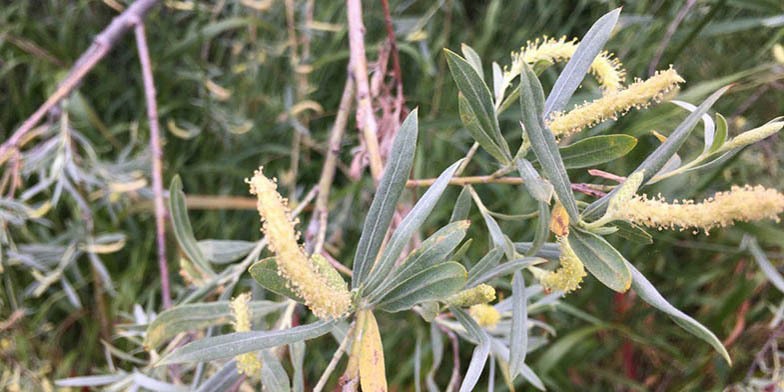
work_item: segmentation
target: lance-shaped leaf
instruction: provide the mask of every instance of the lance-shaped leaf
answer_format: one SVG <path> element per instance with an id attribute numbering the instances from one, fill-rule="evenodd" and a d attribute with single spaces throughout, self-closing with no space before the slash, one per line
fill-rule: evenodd
<path id="1" fill-rule="evenodd" d="M 384 250 L 382 255 L 378 262 L 372 270 L 368 280 L 366 289 L 371 290 L 376 287 L 388 276 L 405 247 L 415 232 L 419 229 L 431 212 L 440 198 L 457 169 L 463 161 L 462 159 L 453 164 L 442 173 L 423 195 L 405 217 L 395 230 Z"/>
<path id="2" fill-rule="evenodd" d="M 406 257 L 398 269 L 393 273 L 391 277 L 386 277 L 378 287 L 370 292 L 367 297 L 371 304 L 376 303 L 376 300 L 384 296 L 391 290 L 404 282 L 414 275 L 434 265 L 447 261 L 446 258 L 457 246 L 464 237 L 469 226 L 469 221 L 458 221 L 445 226 L 437 231 L 423 242 L 420 247 Z"/>
<path id="3" fill-rule="evenodd" d="M 335 326 L 335 321 L 320 321 L 283 330 L 239 332 L 198 340 L 176 350 L 159 361 L 156 366 L 188 362 L 202 362 L 232 357 L 249 352 L 262 350 L 318 337 L 327 333 Z"/>
<path id="4" fill-rule="evenodd" d="M 730 366 L 732 363 L 730 357 L 726 349 L 718 338 L 712 332 L 697 321 L 671 305 L 641 273 L 630 263 L 626 262 L 628 268 L 631 272 L 632 276 L 632 288 L 640 298 L 652 306 L 665 313 L 682 328 L 711 345 L 722 357 Z"/>
<path id="5" fill-rule="evenodd" d="M 470 193 L 467 187 L 463 187 L 455 203 L 450 220 L 452 222 L 461 221 L 467 219 L 471 209 L 472 205 L 472 201 Z"/>
<path id="6" fill-rule="evenodd" d="M 617 22 L 621 9 L 619 8 L 609 12 L 596 21 L 582 39 L 573 55 L 569 60 L 556 81 L 544 105 L 544 116 L 563 109 L 583 80 L 596 56 L 602 51 Z"/>
<path id="7" fill-rule="evenodd" d="M 396 312 L 409 309 L 419 303 L 441 299 L 455 293 L 464 287 L 467 275 L 465 268 L 457 262 L 446 262 L 434 266 L 417 273 L 389 292 L 381 301 L 377 308 L 389 312 Z"/>
<path id="8" fill-rule="evenodd" d="M 559 148 L 559 152 L 563 160 L 565 168 L 569 169 L 590 167 L 612 161 L 625 155 L 631 151 L 637 144 L 637 139 L 629 135 L 617 134 L 611 135 L 602 135 L 590 137 L 580 140 L 568 146 Z"/>
<path id="9" fill-rule="evenodd" d="M 570 231 L 568 239 L 569 244 L 577 256 L 583 263 L 590 273 L 606 286 L 616 291 L 621 292 L 627 291 L 632 283 L 631 273 L 627 267 L 628 263 L 621 254 L 604 239 L 594 234 L 575 229 Z"/>
<path id="10" fill-rule="evenodd" d="M 579 222 L 579 215 L 575 199 L 571 189 L 570 181 L 568 177 L 553 134 L 545 127 L 542 118 L 543 102 L 544 98 L 541 84 L 533 71 L 524 62 L 521 74 L 520 102 L 522 113 L 522 122 L 535 154 L 541 165 L 544 172 L 552 184 L 559 199 L 566 209 L 573 223 Z"/>
<path id="11" fill-rule="evenodd" d="M 712 106 L 731 86 L 727 86 L 715 92 L 709 97 L 684 119 L 667 139 L 636 168 L 632 174 L 644 170 L 644 178 L 642 184 L 645 185 L 677 152 L 689 136 L 700 119 Z M 607 207 L 609 201 L 618 189 L 616 189 L 589 205 L 583 212 L 583 216 L 587 218 L 594 219 L 603 214 Z"/>
<path id="12" fill-rule="evenodd" d="M 217 302 L 179 305 L 166 310 L 159 314 L 147 328 L 144 345 L 150 349 L 155 349 L 162 343 L 182 332 L 204 328 L 216 325 L 228 324 L 233 320 L 228 301 L 219 301 Z M 251 316 L 256 319 L 281 309 L 283 304 L 270 301 L 250 301 L 249 306 Z"/>
<path id="13" fill-rule="evenodd" d="M 476 277 L 471 279 L 470 284 L 475 285 L 486 282 L 492 279 L 512 273 L 526 267 L 545 262 L 546 260 L 536 257 L 525 257 L 509 261 L 496 266 L 490 269 L 486 272 Z"/>
<path id="14" fill-rule="evenodd" d="M 455 317 L 466 330 L 471 337 L 479 343 L 474 350 L 473 354 L 459 391 L 464 392 L 472 391 L 476 385 L 482 373 L 490 352 L 490 338 L 474 319 L 461 309 L 454 307 L 450 307 L 450 310 Z"/>
<path id="15" fill-rule="evenodd" d="M 459 102 L 461 117 L 474 138 L 489 152 L 503 164 L 511 162 L 511 154 L 508 146 L 500 130 L 490 90 L 471 64 L 457 54 L 445 48 L 447 61 L 450 71 L 463 98 L 463 102 Z M 472 116 L 477 124 L 472 124 Z"/>
<path id="16" fill-rule="evenodd" d="M 287 297 L 303 304 L 304 300 L 301 296 L 291 289 L 291 285 L 288 280 L 279 275 L 275 257 L 269 257 L 254 263 L 249 269 L 251 276 L 264 288 L 276 294 Z"/>
<path id="17" fill-rule="evenodd" d="M 248 241 L 226 240 L 219 240 L 209 239 L 199 241 L 198 245 L 203 254 L 208 261 L 219 264 L 230 263 L 237 260 L 246 255 L 256 246 L 255 242 Z"/>
<path id="18" fill-rule="evenodd" d="M 748 235 L 744 235 L 742 246 L 748 248 L 756 262 L 768 279 L 779 291 L 784 292 L 784 278 L 775 267 L 768 259 L 763 250 L 762 250 L 754 237 Z"/>
<path id="19" fill-rule="evenodd" d="M 354 260 L 352 280 L 352 288 L 358 288 L 367 278 L 374 263 L 395 211 L 397 202 L 405 186 L 413 162 L 418 132 L 418 110 L 414 109 L 409 115 L 397 131 L 382 178 L 379 184 L 374 198 L 368 211 L 357 247 Z"/>
<path id="20" fill-rule="evenodd" d="M 525 290 L 525 282 L 521 272 L 519 270 L 514 273 L 512 284 L 512 300 L 513 304 L 512 317 L 512 322 L 509 341 L 510 352 L 509 361 L 510 378 L 514 379 L 520 371 L 524 362 L 527 351 L 528 335 L 527 321 L 528 317 L 527 310 L 527 300 Z"/>
<path id="21" fill-rule="evenodd" d="M 553 186 L 548 182 L 540 177 L 538 173 L 530 162 L 523 158 L 515 158 L 515 164 L 519 174 L 523 180 L 523 185 L 535 200 L 549 204 L 553 193 Z"/>
<path id="22" fill-rule="evenodd" d="M 468 273 L 468 280 L 466 283 L 466 287 L 474 287 L 480 283 L 477 279 L 481 277 L 486 273 L 496 267 L 504 253 L 500 248 L 497 247 L 492 249 L 475 264 L 471 268 Z"/>
<path id="23" fill-rule="evenodd" d="M 215 273 L 211 268 L 198 245 L 193 232 L 187 212 L 187 208 L 181 180 L 178 174 L 171 180 L 169 191 L 169 208 L 172 221 L 172 225 L 178 244 L 190 261 L 194 263 L 199 269 L 203 273 L 210 277 L 215 277 Z"/>
<path id="24" fill-rule="evenodd" d="M 218 371 L 213 374 L 206 380 L 200 384 L 196 392 L 222 392 L 227 390 L 237 383 L 240 378 L 243 377 L 242 373 L 238 372 L 235 361 L 229 361 Z"/>
<path id="25" fill-rule="evenodd" d="M 364 319 L 365 323 L 360 343 L 359 362 L 359 367 L 360 383 L 362 391 L 366 391 L 383 392 L 387 391 L 387 383 L 385 371 L 385 365 L 382 341 L 380 335 L 378 326 L 375 318 L 372 312 L 368 310 L 363 311 L 368 313 Z"/>
<path id="26" fill-rule="evenodd" d="M 262 385 L 265 391 L 274 392 L 291 392 L 291 384 L 287 374 L 284 368 L 276 356 L 268 350 L 263 350 L 261 354 L 263 366 L 261 370 L 261 377 Z"/>

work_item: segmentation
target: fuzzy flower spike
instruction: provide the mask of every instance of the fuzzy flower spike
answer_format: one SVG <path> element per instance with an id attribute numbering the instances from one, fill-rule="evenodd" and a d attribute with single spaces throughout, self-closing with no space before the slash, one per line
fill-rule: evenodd
<path id="1" fill-rule="evenodd" d="M 576 107 L 568 112 L 555 113 L 547 123 L 554 136 L 565 136 L 578 132 L 584 128 L 594 126 L 609 119 L 616 119 L 627 112 L 632 108 L 640 109 L 648 106 L 652 102 L 660 102 L 668 92 L 672 91 L 678 84 L 685 82 L 682 78 L 672 67 L 664 71 L 659 71 L 653 76 L 645 81 L 639 80 L 624 89 L 609 93 L 598 99 Z"/>
<path id="2" fill-rule="evenodd" d="M 554 271 L 550 271 L 531 266 L 529 269 L 533 274 L 547 290 L 562 291 L 566 293 L 577 290 L 580 286 L 583 279 L 587 274 L 585 270 L 584 265 L 574 252 L 569 244 L 567 237 L 563 236 L 558 238 L 560 249 L 559 267 Z"/>
<path id="3" fill-rule="evenodd" d="M 251 330 L 251 314 L 249 306 L 250 297 L 250 293 L 246 292 L 233 299 L 230 303 L 230 307 L 233 318 L 233 325 L 235 332 L 247 332 Z M 250 377 L 256 375 L 262 367 L 262 364 L 258 357 L 256 352 L 247 352 L 236 357 L 237 368 L 239 373 L 244 374 Z"/>
<path id="4" fill-rule="evenodd" d="M 270 249 L 277 254 L 276 261 L 279 275 L 288 281 L 292 289 L 304 299 L 306 304 L 315 315 L 322 319 L 340 317 L 348 311 L 351 304 L 351 297 L 349 291 L 343 286 L 335 284 L 333 274 L 325 274 L 323 263 L 315 263 L 313 259 L 308 259 L 298 242 L 299 235 L 295 230 L 286 201 L 277 191 L 277 183 L 264 176 L 261 168 L 254 173 L 253 178 L 245 181 L 250 184 L 250 192 L 258 197 L 257 207 L 263 223 L 262 230 L 266 235 L 269 242 Z"/>
<path id="5" fill-rule="evenodd" d="M 767 189 L 761 186 L 733 186 L 729 192 L 720 192 L 698 204 L 691 200 L 685 200 L 668 203 L 660 197 L 654 199 L 643 195 L 636 195 L 626 202 L 623 209 L 616 211 L 617 218 L 661 230 L 679 228 L 681 230 L 702 228 L 706 233 L 714 227 L 725 227 L 732 224 L 736 221 L 750 221 L 768 219 L 780 222 L 778 215 L 784 211 L 784 194 L 772 189 Z"/>

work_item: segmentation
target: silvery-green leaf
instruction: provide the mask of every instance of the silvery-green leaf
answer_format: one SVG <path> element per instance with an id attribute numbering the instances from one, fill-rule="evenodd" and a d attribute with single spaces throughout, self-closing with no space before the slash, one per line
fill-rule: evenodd
<path id="1" fill-rule="evenodd" d="M 513 246 L 510 246 L 506 239 L 506 237 L 500 228 L 500 227 L 496 221 L 489 213 L 486 209 L 480 206 L 479 210 L 488 229 L 493 246 L 493 247 L 502 249 L 505 253 L 508 259 L 514 258 L 514 251 Z"/>
<path id="2" fill-rule="evenodd" d="M 187 208 L 181 179 L 177 174 L 172 180 L 169 189 L 169 210 L 172 222 L 173 231 L 179 245 L 189 260 L 195 264 L 201 272 L 205 273 L 210 277 L 215 277 L 215 273 L 208 264 L 206 259 L 201 251 L 195 238 L 187 212 Z"/>
<path id="3" fill-rule="evenodd" d="M 454 262 L 445 262 L 426 269 L 414 275 L 393 289 L 381 299 L 378 308 L 391 313 L 409 309 L 419 303 L 441 299 L 455 293 L 464 287 L 467 274 L 465 269 L 461 264 Z"/>
<path id="4" fill-rule="evenodd" d="M 474 319 L 461 309 L 454 307 L 449 307 L 452 313 L 472 338 L 479 342 L 473 352 L 472 357 L 460 388 L 460 392 L 465 392 L 472 391 L 477 383 L 482 373 L 490 352 L 490 339 L 486 332 L 480 327 Z"/>
<path id="5" fill-rule="evenodd" d="M 481 59 L 477 53 L 468 45 L 462 42 L 461 47 L 461 51 L 464 56 L 466 61 L 471 65 L 483 81 L 484 79 L 484 73 Z"/>
<path id="6" fill-rule="evenodd" d="M 292 385 L 292 390 L 295 392 L 304 392 L 304 362 L 306 350 L 306 344 L 301 341 L 289 345 L 289 354 L 293 370 Z"/>
<path id="7" fill-rule="evenodd" d="M 290 382 L 287 373 L 276 356 L 268 350 L 263 350 L 261 353 L 262 361 L 263 365 L 261 371 L 261 379 L 264 390 L 271 392 L 290 392 L 291 390 Z"/>
<path id="8" fill-rule="evenodd" d="M 708 152 L 714 143 L 715 133 L 716 129 L 716 125 L 710 115 L 706 113 L 702 117 L 704 128 L 704 146 L 703 153 Z M 684 101 L 676 100 L 671 100 L 672 103 L 691 112 L 695 111 L 697 107 L 690 103 Z"/>
<path id="9" fill-rule="evenodd" d="M 596 56 L 602 51 L 617 22 L 621 9 L 618 8 L 609 12 L 597 20 L 581 40 L 575 52 L 566 65 L 556 81 L 545 103 L 543 116 L 548 116 L 551 112 L 563 110 L 566 105 L 583 80 Z"/>
<path id="10" fill-rule="evenodd" d="M 682 162 L 681 158 L 680 158 L 679 154 L 675 153 L 656 174 L 656 176 L 650 180 L 647 184 L 652 184 L 658 182 L 656 177 L 664 175 L 677 169 L 681 166 Z"/>
<path id="11" fill-rule="evenodd" d="M 468 281 L 465 283 L 467 288 L 473 287 L 480 283 L 476 280 L 492 269 L 497 266 L 504 253 L 501 249 L 496 247 L 492 249 L 475 264 L 473 266 L 468 273 Z"/>
<path id="12" fill-rule="evenodd" d="M 510 355 L 509 360 L 510 378 L 514 379 L 520 371 L 524 362 L 527 351 L 528 335 L 527 318 L 527 299 L 525 295 L 525 282 L 522 274 L 519 270 L 514 272 L 512 283 L 512 300 L 513 304 L 512 317 L 512 322 L 509 341 Z"/>
<path id="13" fill-rule="evenodd" d="M 615 234 L 623 238 L 639 244 L 648 245 L 653 243 L 653 238 L 649 233 L 639 226 L 625 221 L 616 221 L 612 223 L 618 230 Z"/>
<path id="14" fill-rule="evenodd" d="M 732 363 L 728 353 L 719 339 L 709 330 L 694 319 L 679 310 L 670 304 L 642 274 L 630 263 L 626 262 L 628 268 L 631 272 L 632 276 L 632 288 L 640 298 L 652 306 L 665 313 L 673 319 L 677 324 L 690 333 L 711 345 L 722 357 L 730 366 Z"/>
<path id="15" fill-rule="evenodd" d="M 237 332 L 219 336 L 201 339 L 179 348 L 159 361 L 156 366 L 188 362 L 198 362 L 229 358 L 249 352 L 262 350 L 318 337 L 327 333 L 334 327 L 335 321 L 319 321 L 309 324 L 299 326 L 284 330 L 264 331 Z"/>
<path id="16" fill-rule="evenodd" d="M 421 309 L 419 313 L 423 320 L 429 323 L 433 321 L 439 314 L 440 306 L 437 301 L 427 301 L 429 302 L 424 302 L 420 305 Z"/>
<path id="17" fill-rule="evenodd" d="M 523 158 L 516 158 L 515 163 L 516 167 L 523 181 L 524 186 L 534 199 L 549 204 L 553 193 L 553 186 L 548 182 L 540 177 L 538 173 L 530 162 Z"/>
<path id="18" fill-rule="evenodd" d="M 537 226 L 531 248 L 525 253 L 525 256 L 532 256 L 536 254 L 544 244 L 549 236 L 550 230 L 550 223 L 551 217 L 549 205 L 544 202 L 538 202 L 538 207 Z"/>
<path id="19" fill-rule="evenodd" d="M 228 240 L 221 240 L 207 239 L 198 241 L 198 245 L 206 259 L 211 262 L 219 264 L 230 263 L 237 260 L 246 255 L 256 246 L 255 242 L 248 241 Z"/>
<path id="20" fill-rule="evenodd" d="M 524 63 L 521 75 L 520 102 L 522 113 L 522 121 L 527 135 L 535 154 L 551 184 L 553 185 L 559 200 L 566 210 L 572 222 L 576 224 L 580 219 L 575 199 L 571 189 L 571 184 L 568 177 L 553 134 L 545 127 L 542 118 L 543 93 L 541 85 L 537 77 L 531 69 Z"/>
<path id="21" fill-rule="evenodd" d="M 276 294 L 290 298 L 300 303 L 304 303 L 304 299 L 292 289 L 289 281 L 279 275 L 275 257 L 269 257 L 254 263 L 248 270 L 252 277 L 264 288 Z"/>
<path id="22" fill-rule="evenodd" d="M 508 369 L 508 362 L 510 355 L 509 350 L 498 338 L 491 337 L 491 350 L 501 365 L 502 371 L 506 368 Z M 542 381 L 533 371 L 529 366 L 522 362 L 519 374 L 523 376 L 524 379 L 530 383 L 536 388 L 543 391 L 546 390 Z M 511 373 L 505 376 L 511 378 Z"/>
<path id="23" fill-rule="evenodd" d="M 410 278 L 417 273 L 434 265 L 447 261 L 447 257 L 457 246 L 464 237 L 469 226 L 467 221 L 458 221 L 445 226 L 437 231 L 429 237 L 414 251 L 406 257 L 397 270 L 394 271 L 391 276 L 386 276 L 378 287 L 370 291 L 366 296 L 371 304 L 376 302 L 376 299 L 384 296 L 391 290 Z"/>
<path id="24" fill-rule="evenodd" d="M 756 239 L 748 235 L 744 235 L 743 243 L 750 252 L 758 265 L 771 283 L 780 291 L 784 293 L 784 278 L 772 264 L 758 244 Z"/>
<path id="25" fill-rule="evenodd" d="M 475 116 L 479 128 L 484 135 L 481 139 L 487 138 L 502 151 L 501 163 L 507 163 L 511 161 L 511 154 L 508 146 L 500 130 L 490 90 L 476 71 L 467 61 L 452 51 L 445 49 L 448 66 L 459 90 L 465 98 L 465 102 Z M 482 140 L 478 140 L 485 147 Z"/>
<path id="26" fill-rule="evenodd" d="M 386 245 L 378 262 L 372 270 L 367 279 L 366 291 L 371 291 L 387 278 L 404 249 L 414 234 L 424 222 L 440 199 L 448 184 L 457 169 L 463 161 L 462 159 L 454 163 L 443 172 L 421 197 L 397 227 Z"/>
<path id="27" fill-rule="evenodd" d="M 452 255 L 449 259 L 456 260 L 463 260 L 473 241 L 473 240 L 474 239 L 470 238 L 462 244 Z"/>
<path id="28" fill-rule="evenodd" d="M 418 109 L 414 109 L 399 128 L 396 134 L 383 175 L 365 219 L 355 255 L 352 278 L 352 288 L 358 288 L 367 279 L 395 211 L 397 202 L 403 190 L 413 163 L 418 132 Z"/>
<path id="29" fill-rule="evenodd" d="M 472 137 L 477 142 L 491 155 L 500 162 L 507 162 L 508 158 L 504 154 L 503 150 L 494 140 L 491 134 L 487 133 L 482 127 L 474 110 L 469 102 L 462 93 L 458 93 L 458 110 L 461 121 Z"/>
<path id="30" fill-rule="evenodd" d="M 134 386 L 141 387 L 145 390 L 156 392 L 189 392 L 188 388 L 154 379 L 137 371 L 134 371 L 132 378 Z"/>
<path id="31" fill-rule="evenodd" d="M 151 349 L 155 349 L 162 343 L 182 332 L 200 329 L 216 325 L 229 324 L 233 319 L 228 300 L 218 302 L 178 305 L 159 314 L 147 328 L 145 336 L 145 345 Z M 249 307 L 252 319 L 257 319 L 282 308 L 283 304 L 270 301 L 249 301 Z"/>
<path id="32" fill-rule="evenodd" d="M 543 244 L 542 248 L 538 250 L 534 256 L 543 258 L 547 259 L 551 259 L 555 260 L 559 258 L 560 254 L 560 244 L 552 242 L 547 243 L 547 242 Z M 527 255 L 533 247 L 535 245 L 531 242 L 518 242 L 514 244 L 517 252 L 522 253 Z"/>
<path id="33" fill-rule="evenodd" d="M 717 112 L 715 116 L 716 116 L 716 122 L 717 126 L 714 138 L 707 153 L 713 153 L 723 146 L 727 139 L 728 133 L 728 127 L 727 122 L 723 115 Z"/>
<path id="34" fill-rule="evenodd" d="M 589 137 L 578 141 L 568 146 L 558 148 L 563 161 L 565 168 L 569 169 L 591 167 L 615 160 L 629 153 L 637 145 L 637 139 L 629 135 L 617 134 L 603 135 Z"/>
<path id="35" fill-rule="evenodd" d="M 718 157 L 706 163 L 696 166 L 695 166 L 683 171 L 684 174 L 700 170 L 704 170 L 714 168 L 719 166 L 728 161 L 740 152 L 745 146 L 732 149 L 722 154 Z"/>
<path id="36" fill-rule="evenodd" d="M 484 283 L 492 279 L 512 273 L 526 267 L 544 262 L 544 260 L 537 257 L 524 257 L 503 263 L 494 267 L 471 281 L 473 285 Z"/>
<path id="37" fill-rule="evenodd" d="M 235 361 L 229 361 L 218 371 L 213 374 L 199 386 L 196 392 L 222 392 L 227 390 L 238 382 L 238 381 L 242 376 L 242 374 L 238 372 Z"/>
<path id="38" fill-rule="evenodd" d="M 461 221 L 467 219 L 471 209 L 472 205 L 472 201 L 470 193 L 466 187 L 463 187 L 455 203 L 450 220 L 452 222 Z"/>
<path id="39" fill-rule="evenodd" d="M 507 87 L 507 83 L 505 82 L 504 73 L 499 64 L 495 62 L 492 63 L 493 79 L 493 90 L 496 104 L 503 99 L 503 95 Z"/>
<path id="40" fill-rule="evenodd" d="M 440 332 L 436 323 L 431 323 L 430 328 L 430 335 L 431 349 L 433 357 L 432 366 L 426 377 L 426 385 L 429 392 L 440 392 L 440 391 L 435 381 L 435 375 L 440 365 L 443 358 L 444 346 L 442 333 Z"/>
<path id="41" fill-rule="evenodd" d="M 632 278 L 625 259 L 620 253 L 601 237 L 591 233 L 576 229 L 570 231 L 568 238 L 569 244 L 577 256 L 583 263 L 590 273 L 606 286 L 616 291 L 621 292 L 627 291 L 632 283 Z"/>
<path id="42" fill-rule="evenodd" d="M 421 392 L 421 385 L 420 381 L 421 377 L 422 359 L 422 339 L 421 334 L 418 333 L 415 345 L 415 352 L 414 356 L 415 360 L 414 369 L 414 378 L 415 392 Z"/>
<path id="43" fill-rule="evenodd" d="M 667 139 L 636 168 L 632 174 L 644 170 L 644 174 L 643 185 L 653 177 L 680 148 L 686 140 L 700 119 L 724 93 L 728 90 L 730 86 L 726 86 L 715 92 L 699 105 L 697 109 L 689 114 L 678 126 Z M 583 216 L 587 218 L 594 219 L 603 214 L 606 209 L 610 198 L 615 194 L 616 190 L 613 191 L 589 205 L 583 212 Z"/>
<path id="44" fill-rule="evenodd" d="M 119 381 L 129 376 L 128 374 L 120 372 L 122 373 L 113 374 L 90 376 L 72 377 L 55 380 L 55 385 L 62 388 L 73 387 L 96 387 L 111 384 Z"/>

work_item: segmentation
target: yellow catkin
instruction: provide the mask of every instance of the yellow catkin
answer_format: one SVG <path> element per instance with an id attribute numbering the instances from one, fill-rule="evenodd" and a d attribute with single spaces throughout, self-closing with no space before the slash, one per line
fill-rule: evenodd
<path id="1" fill-rule="evenodd" d="M 484 327 L 491 328 L 495 327 L 498 323 L 501 317 L 500 313 L 492 306 L 487 304 L 479 304 L 469 307 L 469 314 L 480 326 Z"/>
<path id="2" fill-rule="evenodd" d="M 277 254 L 278 273 L 290 283 L 292 289 L 300 295 L 313 313 L 320 318 L 339 318 L 348 311 L 351 304 L 351 297 L 349 291 L 345 288 L 340 288 L 319 272 L 319 268 L 308 258 L 297 241 L 299 236 L 294 227 L 286 202 L 277 191 L 277 183 L 264 176 L 261 168 L 254 173 L 252 180 L 246 180 L 250 185 L 250 192 L 258 197 L 257 207 L 263 222 L 262 228 L 269 242 L 270 249 Z"/>
<path id="3" fill-rule="evenodd" d="M 559 267 L 554 271 L 549 271 L 534 267 L 531 270 L 536 278 L 537 278 L 545 289 L 567 293 L 578 289 L 583 279 L 587 274 L 583 264 L 571 248 L 566 237 L 559 237 L 560 249 Z"/>
<path id="4" fill-rule="evenodd" d="M 695 229 L 700 228 L 706 232 L 715 227 L 725 227 L 732 224 L 736 221 L 751 221 L 769 219 L 779 222 L 778 214 L 784 211 L 784 194 L 772 189 L 766 189 L 759 185 L 754 187 L 747 185 L 742 187 L 734 185 L 729 192 L 720 192 L 698 204 L 691 200 L 675 200 L 670 203 L 661 198 L 649 198 L 644 195 L 637 195 L 627 202 L 624 209 L 619 211 L 619 218 L 632 222 L 661 230 L 678 228 L 682 231 L 690 228 Z"/>
<path id="5" fill-rule="evenodd" d="M 615 119 L 632 108 L 640 109 L 647 106 L 652 102 L 660 102 L 666 93 L 670 92 L 680 83 L 685 82 L 673 68 L 663 71 L 659 71 L 652 77 L 644 81 L 639 80 L 625 88 L 605 95 L 598 99 L 579 106 L 566 113 L 556 113 L 548 122 L 548 126 L 554 135 L 568 135 L 578 132 L 584 128 L 594 126 L 609 119 Z"/>
<path id="6" fill-rule="evenodd" d="M 448 304 L 460 307 L 464 307 L 491 302 L 496 299 L 496 293 L 493 287 L 483 283 L 471 288 L 463 290 L 457 293 L 452 295 L 445 300 Z"/>
<path id="7" fill-rule="evenodd" d="M 233 325 L 235 332 L 247 332 L 251 330 L 251 316 L 249 307 L 250 293 L 246 292 L 233 299 L 230 303 L 230 307 L 233 318 Z M 261 369 L 262 364 L 258 357 L 256 352 L 249 352 L 235 357 L 237 366 L 239 373 L 243 373 L 248 376 L 254 376 Z"/>
<path id="8" fill-rule="evenodd" d="M 574 39 L 567 41 L 566 36 L 559 39 L 545 37 L 534 41 L 528 41 L 525 47 L 519 52 L 512 53 L 513 63 L 507 70 L 505 77 L 510 80 L 522 72 L 523 63 L 533 66 L 540 61 L 547 61 L 553 63 L 568 61 L 574 54 L 578 46 L 578 41 Z M 607 91 L 614 91 L 620 89 L 624 83 L 625 73 L 622 64 L 607 51 L 603 51 L 592 62 L 589 72 L 594 75 L 603 88 Z"/>

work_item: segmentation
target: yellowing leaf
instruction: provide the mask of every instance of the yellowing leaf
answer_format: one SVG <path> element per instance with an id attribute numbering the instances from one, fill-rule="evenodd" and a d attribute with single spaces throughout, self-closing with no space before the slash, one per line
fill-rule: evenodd
<path id="1" fill-rule="evenodd" d="M 553 209 L 551 216 L 550 226 L 550 230 L 555 234 L 560 237 L 567 236 L 569 232 L 569 222 L 570 222 L 568 214 L 566 210 L 560 202 L 558 202 Z"/>
<path id="2" fill-rule="evenodd" d="M 365 325 L 360 344 L 359 370 L 360 376 L 360 384 L 363 392 L 383 392 L 387 391 L 387 383 L 386 379 L 383 349 L 381 338 L 376 320 L 372 312 L 366 310 L 366 316 Z"/>

